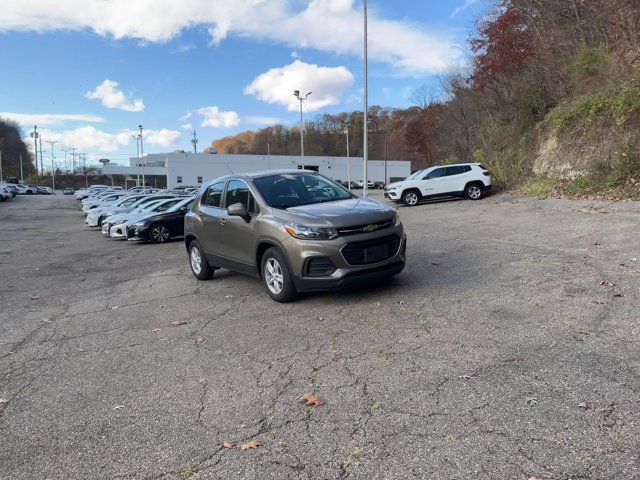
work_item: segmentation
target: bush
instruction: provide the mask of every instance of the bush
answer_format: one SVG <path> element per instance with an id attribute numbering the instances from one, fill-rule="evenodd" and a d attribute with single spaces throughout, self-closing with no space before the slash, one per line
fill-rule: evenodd
<path id="1" fill-rule="evenodd" d="M 557 131 L 562 131 L 573 125 L 582 123 L 589 124 L 598 119 L 610 120 L 619 125 L 625 124 L 633 113 L 640 110 L 640 85 L 633 85 L 620 88 L 608 88 L 582 96 L 568 104 L 558 106 L 547 115 L 546 120 L 547 124 Z"/>
<path id="2" fill-rule="evenodd" d="M 560 179 L 556 177 L 535 176 L 530 178 L 523 183 L 521 190 L 527 195 L 538 197 L 546 197 L 551 196 L 556 193 L 557 190 L 560 183 Z"/>
<path id="3" fill-rule="evenodd" d="M 607 53 L 603 49 L 599 48 L 583 47 L 575 58 L 570 64 L 570 68 L 580 76 L 585 77 L 595 76 L 603 72 L 608 65 L 609 61 Z"/>

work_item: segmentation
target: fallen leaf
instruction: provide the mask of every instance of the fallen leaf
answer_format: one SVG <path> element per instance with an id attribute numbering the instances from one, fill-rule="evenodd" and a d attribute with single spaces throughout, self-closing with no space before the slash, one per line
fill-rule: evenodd
<path id="1" fill-rule="evenodd" d="M 226 440 L 223 443 L 223 447 L 229 449 L 231 449 L 235 448 L 235 444 L 233 442 Z"/>
<path id="2" fill-rule="evenodd" d="M 616 286 L 616 284 L 612 282 L 607 280 L 604 280 L 600 282 L 600 285 L 607 287 L 612 287 Z"/>
<path id="3" fill-rule="evenodd" d="M 117 405 L 112 409 L 114 410 L 118 410 L 124 408 L 124 405 Z"/>
<path id="4" fill-rule="evenodd" d="M 442 264 L 439 262 L 432 262 L 431 264 L 434 266 L 439 266 Z"/>
<path id="5" fill-rule="evenodd" d="M 118 307 L 120 306 L 115 306 L 111 308 L 114 310 L 120 308 Z"/>
<path id="6" fill-rule="evenodd" d="M 152 332 L 159 332 L 162 330 L 159 328 L 154 328 L 156 329 L 152 329 Z"/>
<path id="7" fill-rule="evenodd" d="M 459 378 L 463 380 L 469 380 L 473 378 L 473 376 L 472 375 L 468 375 L 464 374 L 466 375 L 460 375 Z"/>
<path id="8" fill-rule="evenodd" d="M 599 305 L 603 305 L 607 303 L 606 302 L 601 300 L 593 300 L 591 303 Z"/>
<path id="9" fill-rule="evenodd" d="M 631 261 L 635 263 L 639 262 L 638 261 L 638 258 L 632 258 Z"/>
<path id="10" fill-rule="evenodd" d="M 320 316 L 316 318 L 318 319 L 316 320 L 320 321 L 324 321 L 325 319 L 324 317 Z"/>
<path id="11" fill-rule="evenodd" d="M 584 402 L 580 402 L 578 405 L 579 408 L 588 409 L 589 407 L 587 403 L 587 402 L 582 401 Z"/>
<path id="12" fill-rule="evenodd" d="M 198 342 L 202 342 L 205 340 L 202 338 L 197 338 L 196 342 L 197 341 Z"/>
<path id="13" fill-rule="evenodd" d="M 591 244 L 594 246 L 600 246 L 601 244 L 600 242 L 596 241 Z"/>
<path id="14" fill-rule="evenodd" d="M 527 398 L 526 400 L 526 404 L 530 406 L 534 406 L 538 404 L 538 402 L 537 398 Z"/>
<path id="15" fill-rule="evenodd" d="M 242 445 L 241 448 L 242 451 L 250 449 L 255 449 L 263 445 L 262 444 L 261 442 L 257 440 L 252 440 L 254 441 L 251 441 Z"/>
<path id="16" fill-rule="evenodd" d="M 304 394 L 297 398 L 297 400 L 302 401 L 305 405 L 306 407 L 315 406 L 320 406 L 326 403 L 314 395 L 312 394 Z"/>
<path id="17" fill-rule="evenodd" d="M 229 299 L 233 298 L 233 295 L 225 295 L 224 299 L 225 297 L 225 299 Z"/>
<path id="18" fill-rule="evenodd" d="M 40 297 L 39 296 L 35 296 L 35 295 L 31 297 L 32 302 L 33 301 L 38 300 L 40 300 Z"/>
<path id="19" fill-rule="evenodd" d="M 616 293 L 612 296 L 615 298 L 619 298 L 623 297 L 623 294 L 619 293 Z"/>
<path id="20" fill-rule="evenodd" d="M 3 404 L 7 403 L 10 401 L 4 398 L 0 398 L 0 405 Z"/>
<path id="21" fill-rule="evenodd" d="M 178 320 L 171 322 L 171 325 L 176 326 L 184 325 L 189 323 L 188 321 L 184 320 Z"/>

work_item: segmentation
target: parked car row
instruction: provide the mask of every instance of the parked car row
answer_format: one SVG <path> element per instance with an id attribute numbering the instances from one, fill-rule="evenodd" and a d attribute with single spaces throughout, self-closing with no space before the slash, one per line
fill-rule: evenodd
<path id="1" fill-rule="evenodd" d="M 164 190 L 136 187 L 127 191 L 99 185 L 76 192 L 76 196 L 81 202 L 81 208 L 85 216 L 85 224 L 91 227 L 99 227 L 103 235 L 111 238 L 135 241 L 150 241 L 156 243 L 163 243 L 184 234 L 184 216 L 193 204 L 194 197 L 188 193 L 187 189 L 178 189 L 180 191 Z"/>
<path id="2" fill-rule="evenodd" d="M 7 190 L 11 195 L 11 197 L 15 197 L 17 195 L 51 195 L 56 194 L 51 187 L 43 186 L 38 186 L 30 184 L 26 185 L 19 183 L 6 183 L 2 182 L 4 183 L 0 183 L 0 190 Z"/>

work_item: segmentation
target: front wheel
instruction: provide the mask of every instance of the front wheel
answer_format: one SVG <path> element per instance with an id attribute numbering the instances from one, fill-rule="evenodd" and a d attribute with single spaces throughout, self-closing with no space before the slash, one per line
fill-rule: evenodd
<path id="1" fill-rule="evenodd" d="M 263 256 L 261 264 L 262 281 L 268 293 L 273 300 L 282 303 L 293 301 L 297 297 L 297 293 L 293 284 L 292 277 L 288 264 L 282 253 L 277 248 L 273 247 L 267 250 Z"/>
<path id="2" fill-rule="evenodd" d="M 466 187 L 465 192 L 465 196 L 467 199 L 474 200 L 479 200 L 482 196 L 483 192 L 481 188 L 478 184 L 471 184 Z"/>
<path id="3" fill-rule="evenodd" d="M 208 280 L 212 278 L 214 274 L 214 268 L 209 264 L 204 255 L 202 248 L 198 242 L 195 240 L 191 242 L 188 249 L 190 266 L 193 274 L 198 280 Z"/>
<path id="4" fill-rule="evenodd" d="M 410 191 L 404 192 L 402 196 L 402 202 L 407 206 L 411 207 L 417 205 L 419 201 L 419 196 L 417 192 L 412 190 Z"/>
<path id="5" fill-rule="evenodd" d="M 152 242 L 157 243 L 165 243 L 169 240 L 171 236 L 170 231 L 166 225 L 161 223 L 152 226 L 149 233 L 149 237 Z"/>

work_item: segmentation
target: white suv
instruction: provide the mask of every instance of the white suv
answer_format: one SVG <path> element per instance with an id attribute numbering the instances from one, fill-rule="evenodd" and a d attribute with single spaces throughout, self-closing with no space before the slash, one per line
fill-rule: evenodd
<path id="1" fill-rule="evenodd" d="M 465 163 L 443 166 L 431 167 L 414 173 L 402 181 L 389 184 L 385 189 L 384 196 L 398 203 L 403 203 L 408 206 L 415 206 L 423 199 L 457 196 L 464 197 L 473 200 L 478 200 L 491 190 L 491 174 L 480 163 Z"/>

